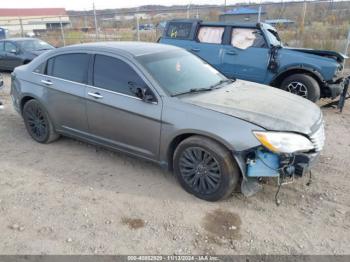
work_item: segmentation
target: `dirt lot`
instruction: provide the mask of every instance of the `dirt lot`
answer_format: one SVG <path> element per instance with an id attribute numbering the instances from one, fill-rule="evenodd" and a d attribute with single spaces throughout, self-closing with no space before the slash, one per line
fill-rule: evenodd
<path id="1" fill-rule="evenodd" d="M 274 201 L 275 187 L 266 184 L 263 191 L 250 198 L 243 197 L 240 193 L 236 193 L 226 201 L 210 203 L 197 199 L 183 191 L 172 175 L 153 164 L 101 149 L 67 138 L 48 145 L 36 144 L 26 132 L 21 117 L 14 111 L 9 94 L 10 83 L 9 74 L 5 74 L 6 86 L 0 93 L 0 99 L 6 104 L 0 113 L 0 254 L 9 254 L 183 254 L 350 254 L 350 100 L 342 114 L 337 113 L 335 109 L 323 109 L 326 125 L 327 142 L 319 164 L 314 171 L 314 181 L 310 187 L 306 186 L 306 179 L 300 179 L 296 183 L 282 188 L 281 195 L 282 205 L 277 207 Z"/>

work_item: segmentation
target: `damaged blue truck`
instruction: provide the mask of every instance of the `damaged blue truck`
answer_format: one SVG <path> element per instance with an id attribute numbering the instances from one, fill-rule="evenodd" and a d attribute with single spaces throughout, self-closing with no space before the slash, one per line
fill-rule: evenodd
<path id="1" fill-rule="evenodd" d="M 251 81 L 268 85 L 282 89 L 316 102 L 321 98 L 335 98 L 341 94 L 344 86 L 344 79 L 341 75 L 344 62 L 347 57 L 339 52 L 285 47 L 282 42 L 275 28 L 265 23 L 246 24 L 217 22 L 205 22 L 198 20 L 181 19 L 183 20 L 172 20 L 167 22 L 163 35 L 159 40 L 160 43 L 174 45 L 186 49 L 206 61 L 227 77 Z"/>

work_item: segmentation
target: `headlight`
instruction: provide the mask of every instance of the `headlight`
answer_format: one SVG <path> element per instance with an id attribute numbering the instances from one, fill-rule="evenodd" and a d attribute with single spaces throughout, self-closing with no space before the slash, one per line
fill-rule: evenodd
<path id="1" fill-rule="evenodd" d="M 284 132 L 272 132 L 254 131 L 253 133 L 263 146 L 273 152 L 280 153 L 286 153 L 303 152 L 308 151 L 314 149 L 314 146 L 310 140 L 304 136 L 292 133 Z"/>

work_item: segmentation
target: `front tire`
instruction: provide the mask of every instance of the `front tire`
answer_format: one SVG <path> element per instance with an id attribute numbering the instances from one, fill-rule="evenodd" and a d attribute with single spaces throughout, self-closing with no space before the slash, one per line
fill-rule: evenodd
<path id="1" fill-rule="evenodd" d="M 238 167 L 228 150 L 220 144 L 208 138 L 197 136 L 193 136 L 186 139 L 179 144 L 175 151 L 173 161 L 174 171 L 177 178 L 182 187 L 188 192 L 199 198 L 209 201 L 217 201 L 226 198 L 231 195 L 238 182 L 240 176 L 240 172 Z"/>
<path id="2" fill-rule="evenodd" d="M 293 74 L 284 79 L 280 87 L 281 89 L 292 93 L 303 97 L 313 102 L 317 102 L 320 98 L 320 87 L 317 81 L 312 77 L 308 75 L 304 74 Z"/>
<path id="3" fill-rule="evenodd" d="M 26 128 L 30 136 L 36 141 L 40 143 L 48 143 L 52 142 L 57 139 L 58 139 L 58 135 L 55 131 L 53 127 L 52 123 L 45 109 L 36 100 L 32 99 L 25 103 L 22 114 Z"/>

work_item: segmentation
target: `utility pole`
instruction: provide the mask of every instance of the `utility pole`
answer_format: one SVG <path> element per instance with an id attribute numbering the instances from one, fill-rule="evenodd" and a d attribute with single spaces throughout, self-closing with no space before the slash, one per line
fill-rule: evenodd
<path id="1" fill-rule="evenodd" d="M 137 37 L 137 41 L 140 41 L 140 37 L 139 26 L 140 28 L 139 21 L 139 16 L 140 15 L 136 14 L 136 23 Z"/>
<path id="2" fill-rule="evenodd" d="M 97 19 L 95 5 L 93 1 L 93 9 L 94 17 L 95 29 L 96 39 L 99 39 L 99 34 Z"/>
<path id="3" fill-rule="evenodd" d="M 303 11 L 301 26 L 301 31 L 303 34 L 304 30 L 305 20 L 307 7 L 307 3 L 306 0 L 304 0 Z"/>
<path id="4" fill-rule="evenodd" d="M 22 18 L 20 16 L 19 21 L 20 23 L 21 37 L 24 37 L 24 31 Z"/>
<path id="5" fill-rule="evenodd" d="M 187 19 L 191 18 L 190 17 L 190 12 L 191 4 L 191 0 L 189 0 L 189 2 L 187 8 Z"/>
<path id="6" fill-rule="evenodd" d="M 88 27 L 87 18 L 87 12 L 88 11 L 84 10 L 85 15 L 84 16 L 84 26 L 86 29 L 86 31 Z"/>
<path id="7" fill-rule="evenodd" d="M 61 34 L 63 45 L 64 47 L 66 45 L 65 40 L 64 32 L 63 28 L 62 19 L 60 15 L 59 18 L 60 24 Z"/>
<path id="8" fill-rule="evenodd" d="M 260 3 L 258 11 L 258 21 L 260 24 L 261 20 L 261 15 L 262 7 Z"/>

